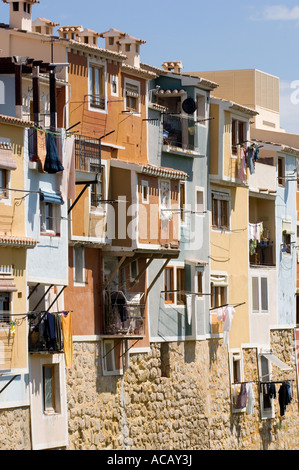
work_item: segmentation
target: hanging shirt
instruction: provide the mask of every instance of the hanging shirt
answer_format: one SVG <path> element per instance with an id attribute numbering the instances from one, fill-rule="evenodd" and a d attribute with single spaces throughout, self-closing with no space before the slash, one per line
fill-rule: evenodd
<path id="1" fill-rule="evenodd" d="M 253 388 L 251 383 L 247 383 L 246 385 L 246 389 L 248 400 L 247 405 L 246 412 L 248 415 L 252 415 L 254 411 L 254 405 L 255 401 Z"/>
<path id="2" fill-rule="evenodd" d="M 235 314 L 235 309 L 230 305 L 225 308 L 225 316 L 223 329 L 224 333 L 223 336 L 224 340 L 224 344 L 228 344 L 228 340 L 230 329 L 231 331 L 231 326 L 234 314 Z"/>

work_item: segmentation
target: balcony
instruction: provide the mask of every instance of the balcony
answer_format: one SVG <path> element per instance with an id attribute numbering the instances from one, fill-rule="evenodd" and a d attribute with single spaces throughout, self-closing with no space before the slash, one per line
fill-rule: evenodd
<path id="1" fill-rule="evenodd" d="M 130 337 L 137 336 L 144 336 L 145 332 L 145 319 L 144 317 L 145 305 L 139 303 L 139 298 L 142 296 L 137 296 L 137 300 L 128 300 L 122 291 L 114 291 L 110 292 L 106 292 L 105 298 L 104 321 L 104 335 L 113 335 Z"/>
<path id="2" fill-rule="evenodd" d="M 175 116 L 165 115 L 163 125 L 163 146 L 171 148 L 185 152 L 193 152 L 196 150 L 195 143 L 195 136 L 196 130 L 195 123 L 194 119 L 184 117 L 180 116 Z"/>
<path id="3" fill-rule="evenodd" d="M 253 266 L 275 266 L 273 254 L 273 242 L 269 240 L 261 240 L 259 243 L 258 241 L 255 248 L 254 246 L 254 250 L 250 245 L 250 265 Z"/>
<path id="4" fill-rule="evenodd" d="M 100 140 L 82 136 L 77 136 L 75 139 L 75 168 L 79 171 L 101 173 L 101 147 Z"/>
<path id="5" fill-rule="evenodd" d="M 29 320 L 29 335 L 28 344 L 30 353 L 43 353 L 47 354 L 60 353 L 64 352 L 62 334 L 61 320 L 60 315 L 42 312 L 31 313 Z"/>

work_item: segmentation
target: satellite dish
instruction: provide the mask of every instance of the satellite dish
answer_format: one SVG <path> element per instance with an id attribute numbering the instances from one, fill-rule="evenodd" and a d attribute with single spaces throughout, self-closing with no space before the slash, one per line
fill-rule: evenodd
<path id="1" fill-rule="evenodd" d="M 197 105 L 195 101 L 191 98 L 187 98 L 182 104 L 183 111 L 188 114 L 192 114 L 196 111 L 197 107 Z"/>

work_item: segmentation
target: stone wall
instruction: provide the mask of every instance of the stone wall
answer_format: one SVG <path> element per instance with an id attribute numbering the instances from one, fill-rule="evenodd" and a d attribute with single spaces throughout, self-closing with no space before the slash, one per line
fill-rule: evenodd
<path id="1" fill-rule="evenodd" d="M 30 411 L 29 407 L 23 407 L 25 408 L 20 408 L 4 410 L 0 410 L 0 450 L 31 450 L 30 419 Z"/>
<path id="2" fill-rule="evenodd" d="M 276 416 L 271 419 L 261 419 L 259 398 L 257 348 L 244 347 L 242 352 L 244 380 L 253 382 L 255 401 L 254 412 L 250 415 L 245 412 L 232 413 L 228 350 L 221 340 L 212 339 L 199 342 L 194 341 L 174 343 L 152 344 L 149 352 L 141 354 L 131 353 L 130 362 L 123 376 L 103 376 L 100 341 L 78 342 L 74 343 L 74 366 L 67 372 L 67 390 L 69 421 L 69 450 L 76 450 L 265 450 L 299 450 L 299 419 L 293 330 L 271 330 L 271 344 L 274 354 L 293 368 L 290 372 L 282 372 L 277 367 L 273 367 L 273 380 L 294 380 L 294 397 L 284 416 L 280 417 L 278 397 L 274 402 Z M 30 407 L 0 410 L 0 450 L 30 450 Z"/>
<path id="3" fill-rule="evenodd" d="M 278 399 L 275 404 L 275 419 L 260 420 L 259 393 L 258 384 L 254 382 L 255 402 L 254 413 L 248 416 L 246 412 L 231 413 L 230 383 L 227 347 L 220 340 L 207 340 L 200 342 L 187 342 L 160 344 L 156 343 L 152 344 L 149 353 L 131 354 L 129 366 L 122 377 L 103 376 L 101 366 L 100 347 L 98 342 L 82 343 L 74 343 L 74 366 L 67 374 L 68 403 L 69 407 L 69 431 L 70 449 L 157 450 L 200 450 L 233 449 L 237 450 L 282 449 L 299 449 L 299 420 L 296 381 L 294 385 L 294 398 L 284 417 L 280 417 Z M 294 351 L 293 330 L 272 331 L 272 337 L 274 353 L 294 367 Z M 257 352 L 255 348 L 242 349 L 245 381 L 258 381 Z M 297 376 L 292 371 L 293 379 Z"/>

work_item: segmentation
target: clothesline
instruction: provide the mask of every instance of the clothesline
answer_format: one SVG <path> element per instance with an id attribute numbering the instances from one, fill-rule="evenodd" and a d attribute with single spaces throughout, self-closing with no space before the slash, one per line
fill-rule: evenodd
<path id="1" fill-rule="evenodd" d="M 245 304 L 247 303 L 245 302 L 241 302 L 243 303 L 233 304 L 226 304 L 216 307 L 215 307 L 209 310 L 211 311 L 220 309 L 224 307 L 232 306 L 232 307 L 236 308 Z"/>

